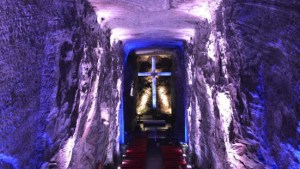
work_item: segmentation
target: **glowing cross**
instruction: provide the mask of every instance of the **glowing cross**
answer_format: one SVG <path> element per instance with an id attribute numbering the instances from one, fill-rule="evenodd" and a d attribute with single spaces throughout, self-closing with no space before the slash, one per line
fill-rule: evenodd
<path id="1" fill-rule="evenodd" d="M 156 76 L 171 76 L 171 72 L 156 72 L 156 56 L 152 56 L 152 71 L 150 72 L 138 72 L 138 76 L 152 76 L 152 103 L 153 109 L 156 109 Z"/>

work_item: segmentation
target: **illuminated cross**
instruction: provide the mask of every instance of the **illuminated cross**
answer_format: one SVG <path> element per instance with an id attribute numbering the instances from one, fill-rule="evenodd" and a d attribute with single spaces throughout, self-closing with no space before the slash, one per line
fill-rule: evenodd
<path id="1" fill-rule="evenodd" d="M 138 72 L 138 76 L 151 76 L 152 78 L 152 105 L 153 109 L 156 109 L 156 76 L 171 76 L 171 72 L 156 72 L 156 56 L 152 56 L 152 71 L 150 72 Z"/>

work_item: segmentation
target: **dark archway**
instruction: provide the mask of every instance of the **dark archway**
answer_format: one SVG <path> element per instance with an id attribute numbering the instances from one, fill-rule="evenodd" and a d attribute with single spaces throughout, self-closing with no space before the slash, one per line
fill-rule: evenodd
<path id="1" fill-rule="evenodd" d="M 141 64 L 137 57 L 142 53 L 138 51 L 148 52 L 150 56 L 158 55 L 157 68 L 168 71 L 170 70 L 164 66 L 169 65 L 171 72 L 171 77 L 166 77 L 158 78 L 157 87 L 160 88 L 159 85 L 163 84 L 168 87 L 167 93 L 170 93 L 172 115 L 166 115 L 159 101 L 157 101 L 157 107 L 154 112 L 150 108 L 145 114 L 155 114 L 155 118 L 159 120 L 163 119 L 168 123 L 172 123 L 172 133 L 168 135 L 169 139 L 178 142 L 187 142 L 186 123 L 186 81 L 184 50 L 184 42 L 180 40 L 133 40 L 125 43 L 125 47 L 124 74 L 123 99 L 123 110 L 124 134 L 125 140 L 133 132 L 137 129 L 137 126 L 140 116 L 138 116 L 137 108 L 139 99 L 141 99 L 138 94 L 139 91 L 142 87 L 137 85 L 142 83 L 137 76 L 139 71 L 151 66 L 151 62 L 147 65 L 147 62 L 143 63 L 144 65 L 141 69 Z M 165 58 L 161 59 L 160 57 L 162 53 L 167 53 L 171 56 L 169 60 Z M 149 82 L 142 85 L 149 87 Z M 151 102 L 150 100 L 148 107 L 152 106 Z M 157 98 L 160 98 L 159 92 Z M 151 97 L 153 97 L 152 93 L 151 91 Z"/>

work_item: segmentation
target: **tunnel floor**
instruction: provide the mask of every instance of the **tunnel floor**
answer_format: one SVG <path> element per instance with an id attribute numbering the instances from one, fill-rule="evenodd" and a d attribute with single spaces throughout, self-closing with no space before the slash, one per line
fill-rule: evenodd
<path id="1" fill-rule="evenodd" d="M 147 169 L 162 169 L 162 153 L 161 153 L 159 144 L 156 143 L 154 139 L 148 139 L 147 151 L 146 168 Z"/>

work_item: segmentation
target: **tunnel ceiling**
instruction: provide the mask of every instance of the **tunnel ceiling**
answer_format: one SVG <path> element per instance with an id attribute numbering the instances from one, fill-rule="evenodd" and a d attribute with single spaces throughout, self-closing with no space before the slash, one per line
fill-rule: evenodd
<path id="1" fill-rule="evenodd" d="M 112 31 L 111 41 L 134 39 L 153 38 L 173 38 L 187 40 L 194 36 L 194 29 L 195 23 L 206 19 L 210 20 L 210 16 L 207 1 L 203 0 L 187 1 L 189 0 L 173 0 L 175 1 L 167 0 L 153 0 L 149 1 L 139 0 L 123 0 L 119 1 L 113 0 L 89 0 L 92 6 L 94 6 L 97 14 L 97 18 L 98 22 L 101 26 L 110 28 Z"/>

